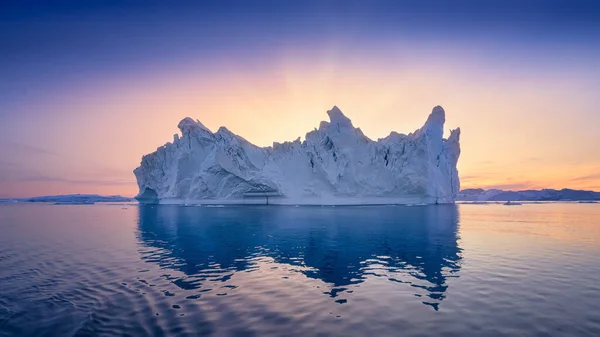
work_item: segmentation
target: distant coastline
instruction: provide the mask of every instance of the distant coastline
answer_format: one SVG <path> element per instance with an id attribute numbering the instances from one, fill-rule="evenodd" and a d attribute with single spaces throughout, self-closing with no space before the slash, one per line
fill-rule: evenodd
<path id="1" fill-rule="evenodd" d="M 92 204 L 100 202 L 130 202 L 135 201 L 135 199 L 118 195 L 105 196 L 96 194 L 69 194 L 65 195 L 41 196 L 26 198 L 12 198 L 0 199 L 0 203 L 21 203 L 25 202 L 30 203 L 36 203 L 40 202 L 60 204 Z"/>
<path id="2" fill-rule="evenodd" d="M 491 189 L 487 190 L 481 189 L 465 189 L 460 191 L 456 199 L 458 201 L 596 201 L 600 200 L 600 192 L 582 190 L 566 189 L 559 190 L 551 189 L 513 191 L 509 190 Z"/>
<path id="3" fill-rule="evenodd" d="M 459 192 L 456 199 L 457 202 L 492 202 L 496 201 L 500 202 L 511 201 L 560 201 L 591 202 L 600 201 L 600 192 L 585 190 L 564 189 L 560 190 L 550 189 L 513 191 L 509 190 L 491 189 L 487 190 L 483 189 L 464 189 Z M 68 194 L 64 195 L 40 196 L 25 198 L 0 198 L 0 203 L 44 203 L 67 204 L 89 204 L 109 202 L 137 202 L 136 198 L 117 195 L 81 194 Z M 226 202 L 207 199 L 201 204 L 231 204 L 231 202 Z M 186 204 L 185 202 L 175 204 Z"/>

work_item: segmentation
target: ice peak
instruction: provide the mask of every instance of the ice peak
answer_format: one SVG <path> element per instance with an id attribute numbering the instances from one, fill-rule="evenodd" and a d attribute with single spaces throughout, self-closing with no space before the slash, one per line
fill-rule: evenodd
<path id="1" fill-rule="evenodd" d="M 453 142 L 458 143 L 460 140 L 461 129 L 460 128 L 456 128 L 456 129 L 450 131 L 450 135 L 447 140 L 449 142 Z"/>
<path id="2" fill-rule="evenodd" d="M 191 117 L 186 117 L 179 122 L 178 127 L 181 131 L 183 135 L 184 134 L 196 131 L 202 130 L 210 132 L 211 131 L 198 120 L 194 121 Z"/>
<path id="3" fill-rule="evenodd" d="M 352 123 L 350 119 L 346 117 L 343 113 L 338 107 L 334 105 L 332 109 L 327 111 L 327 113 L 330 119 L 331 124 L 335 124 L 352 126 Z"/>
<path id="4" fill-rule="evenodd" d="M 223 126 L 222 126 L 218 129 L 217 133 L 223 135 L 234 135 L 234 133 L 230 131 L 227 127 Z"/>
<path id="5" fill-rule="evenodd" d="M 445 113 L 444 109 L 440 106 L 439 105 L 434 107 L 432 111 L 427 120 L 426 125 L 434 124 L 443 125 L 445 122 Z"/>
<path id="6" fill-rule="evenodd" d="M 195 124 L 195 122 L 192 118 L 188 117 L 186 117 L 180 121 L 178 125 L 178 128 L 182 129 L 184 127 L 188 125 Z"/>

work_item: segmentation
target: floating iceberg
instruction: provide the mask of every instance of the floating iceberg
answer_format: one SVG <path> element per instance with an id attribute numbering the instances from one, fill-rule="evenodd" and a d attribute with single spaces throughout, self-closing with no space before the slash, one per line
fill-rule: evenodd
<path id="1" fill-rule="evenodd" d="M 452 130 L 447 140 L 442 138 L 446 112 L 440 107 L 435 107 L 423 127 L 408 135 L 393 132 L 388 136 L 376 141 L 369 139 L 335 105 L 328 113 L 330 121 L 320 123 L 319 128 L 307 133 L 303 142 L 299 138 L 291 142 L 275 143 L 270 147 L 262 148 L 254 145 L 223 127 L 213 133 L 199 121 L 185 118 L 178 125 L 182 135 L 175 134 L 173 143 L 168 143 L 142 158 L 141 165 L 134 170 L 139 189 L 136 199 L 143 203 L 204 204 L 260 204 L 319 205 L 453 203 L 460 188 L 456 166 L 460 153 L 460 129 Z"/>

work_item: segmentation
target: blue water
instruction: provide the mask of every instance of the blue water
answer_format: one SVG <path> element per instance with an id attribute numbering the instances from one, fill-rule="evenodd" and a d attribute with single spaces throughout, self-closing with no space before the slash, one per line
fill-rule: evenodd
<path id="1" fill-rule="evenodd" d="M 495 205 L 324 207 L 190 207 L 172 206 L 0 204 L 0 336 L 432 336 L 600 336 L 600 204 L 551 204 L 512 206 Z"/>

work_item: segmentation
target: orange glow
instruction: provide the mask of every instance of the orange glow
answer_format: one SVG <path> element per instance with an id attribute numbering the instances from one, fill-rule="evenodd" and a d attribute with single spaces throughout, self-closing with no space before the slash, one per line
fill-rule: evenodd
<path id="1" fill-rule="evenodd" d="M 412 132 L 423 124 L 434 105 L 443 105 L 447 114 L 447 129 L 460 126 L 462 130 L 462 154 L 458 164 L 463 187 L 547 188 L 600 189 L 600 157 L 597 151 L 597 129 L 589 125 L 600 125 L 600 114 L 589 114 L 595 95 L 585 95 L 586 82 L 565 79 L 559 81 L 522 74 L 518 81 L 499 70 L 481 71 L 470 68 L 461 62 L 449 60 L 432 69 L 426 61 L 399 62 L 388 60 L 378 64 L 362 64 L 351 59 L 344 61 L 332 56 L 313 60 L 284 57 L 274 66 L 254 68 L 223 64 L 209 70 L 192 66 L 180 70 L 169 69 L 123 79 L 108 78 L 80 88 L 62 89 L 22 109 L 44 109 L 47 113 L 35 119 L 18 119 L 13 127 L 18 130 L 34 130 L 40 147 L 58 150 L 60 156 L 52 160 L 40 156 L 37 165 L 62 177 L 69 177 L 68 181 L 20 183 L 18 190 L 21 195 L 89 192 L 93 193 L 134 195 L 138 192 L 132 172 L 143 155 L 172 140 L 178 121 L 187 116 L 200 120 L 214 132 L 221 124 L 252 142 L 261 146 L 302 137 L 328 116 L 324 112 L 335 104 L 371 139 L 387 136 L 391 130 L 403 133 Z M 16 187 L 3 183 L 3 191 Z"/>

